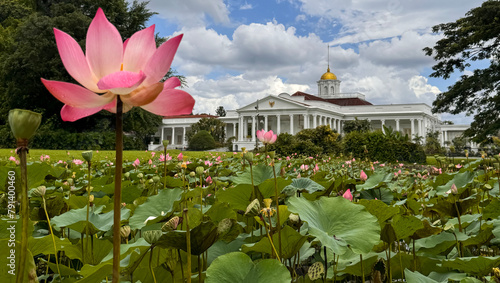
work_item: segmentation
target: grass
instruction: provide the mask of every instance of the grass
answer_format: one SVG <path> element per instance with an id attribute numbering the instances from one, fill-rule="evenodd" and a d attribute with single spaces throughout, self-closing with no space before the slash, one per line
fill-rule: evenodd
<path id="1" fill-rule="evenodd" d="M 28 162 L 33 161 L 39 161 L 41 155 L 49 155 L 52 162 L 56 162 L 60 160 L 65 161 L 76 159 L 83 160 L 81 153 L 86 150 L 57 150 L 35 149 L 30 149 L 28 156 Z M 152 151 L 124 151 L 124 157 L 123 155 L 124 162 L 130 162 L 136 160 L 137 158 L 142 161 L 146 161 L 150 159 L 152 155 Z M 111 150 L 100 150 L 98 151 L 93 151 L 93 160 L 103 160 L 107 159 L 111 160 L 115 160 L 115 151 Z M 10 156 L 18 158 L 15 153 L 15 149 L 0 149 L 0 161 L 7 161 Z M 204 157 L 211 154 L 208 152 L 194 151 L 182 151 L 183 155 L 185 156 L 197 158 L 206 158 Z M 167 150 L 167 153 L 175 159 L 181 151 L 179 150 Z M 164 151 L 154 151 L 157 157 Z M 212 152 L 212 154 L 222 154 L 217 152 Z"/>

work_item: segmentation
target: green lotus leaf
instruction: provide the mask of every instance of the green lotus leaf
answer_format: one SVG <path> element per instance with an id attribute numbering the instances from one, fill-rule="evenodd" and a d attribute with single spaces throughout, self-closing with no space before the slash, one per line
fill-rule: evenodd
<path id="1" fill-rule="evenodd" d="M 214 243 L 208 250 L 208 257 L 207 261 L 209 266 L 218 257 L 229 253 L 234 252 L 240 251 L 242 245 L 245 244 L 245 239 L 246 239 L 251 235 L 245 234 L 240 234 L 236 239 L 228 243 L 224 241 L 220 240 Z"/>
<path id="2" fill-rule="evenodd" d="M 237 217 L 236 212 L 232 209 L 231 208 L 229 204 L 224 202 L 218 202 L 211 206 L 209 210 L 204 213 L 209 216 L 211 220 L 215 223 L 217 223 L 222 220 L 228 218 L 232 219 L 236 219 Z"/>
<path id="3" fill-rule="evenodd" d="M 237 210 L 241 210 L 245 211 L 251 200 L 250 200 L 252 193 L 252 189 L 251 185 L 245 184 L 241 184 L 234 187 L 227 188 L 226 190 L 219 190 L 216 195 L 217 199 L 221 202 L 228 203 L 233 209 Z"/>
<path id="4" fill-rule="evenodd" d="M 294 256 L 300 249 L 304 243 L 307 239 L 307 237 L 302 235 L 289 226 L 285 226 L 281 231 L 282 253 L 280 258 L 288 259 Z M 252 252 L 259 253 L 263 253 L 272 254 L 272 248 L 268 238 L 264 236 L 258 243 L 252 244 L 243 245 L 242 252 L 247 253 Z M 279 252 L 279 236 L 277 232 L 272 235 L 272 239 L 277 252 Z"/>
<path id="5" fill-rule="evenodd" d="M 444 260 L 442 262 L 442 266 L 450 268 L 457 270 L 476 276 L 484 276 L 490 273 L 493 267 L 497 267 L 500 263 L 500 256 L 494 257 L 484 257 L 480 256 L 478 257 L 467 257 L 459 258 Z"/>
<path id="6" fill-rule="evenodd" d="M 417 231 L 424 228 L 424 226 L 421 220 L 414 216 L 404 216 L 399 214 L 392 217 L 392 225 L 396 234 L 397 240 L 404 239 L 412 235 Z"/>
<path id="7" fill-rule="evenodd" d="M 140 205 L 135 209 L 134 214 L 130 217 L 129 224 L 132 230 L 136 229 L 140 229 L 145 226 L 146 226 L 146 222 L 151 223 L 155 223 L 160 221 L 170 216 L 173 211 L 176 202 L 181 200 L 183 190 L 179 188 L 173 189 L 166 189 L 160 190 L 158 194 L 148 198 L 147 201 Z M 145 221 L 150 217 L 155 217 L 157 218 L 147 221 Z"/>
<path id="8" fill-rule="evenodd" d="M 268 179 L 274 179 L 273 167 L 269 165 L 262 164 L 258 164 L 252 167 L 253 179 L 253 185 L 258 186 L 262 183 Z M 244 172 L 239 174 L 235 177 L 232 177 L 231 180 L 236 184 L 252 184 L 252 175 L 250 171 L 250 166 L 247 166 Z M 274 166 L 276 176 L 280 176 L 281 163 L 276 163 Z"/>
<path id="9" fill-rule="evenodd" d="M 291 212 L 299 214 L 302 220 L 307 222 L 309 226 L 309 233 L 319 239 L 322 244 L 330 248 L 338 255 L 344 254 L 348 248 L 347 245 L 356 253 L 367 253 L 371 250 L 373 246 L 379 242 L 381 229 L 376 217 L 367 212 L 364 206 L 355 204 L 341 197 L 336 197 L 332 198 L 322 197 L 315 201 L 309 201 L 303 198 L 292 197 L 289 200 L 288 208 Z"/>
<path id="10" fill-rule="evenodd" d="M 28 241 L 28 245 L 29 249 L 32 253 L 36 255 L 41 254 L 49 255 L 50 254 L 54 254 L 54 248 L 51 235 L 48 235 L 41 238 L 36 238 L 30 237 Z M 77 246 L 73 245 L 67 238 L 61 239 L 59 237 L 55 237 L 55 243 L 58 251 L 64 250 L 66 256 L 72 259 L 78 259 L 82 260 L 82 254 L 81 249 Z"/>
<path id="11" fill-rule="evenodd" d="M 383 171 L 377 171 L 377 172 L 373 174 L 366 180 L 364 184 L 362 184 L 356 185 L 356 190 L 360 191 L 361 190 L 368 190 L 376 188 L 383 185 L 388 182 L 392 182 L 393 174 L 391 173 L 387 173 Z"/>
<path id="12" fill-rule="evenodd" d="M 498 198 L 493 198 L 489 204 L 482 210 L 483 218 L 485 220 L 491 219 L 495 219 L 499 217 L 500 215 L 500 200 L 496 199 Z"/>
<path id="13" fill-rule="evenodd" d="M 419 253 L 427 253 L 435 255 L 439 254 L 445 251 L 456 244 L 456 241 L 466 241 L 469 237 L 463 233 L 456 232 L 456 239 L 454 233 L 444 232 L 439 233 L 441 234 L 434 235 L 421 239 L 415 241 L 415 250 Z"/>
<path id="14" fill-rule="evenodd" d="M 100 282 L 105 279 L 106 279 L 107 276 L 110 277 L 113 271 L 112 264 L 108 263 L 102 263 L 98 265 L 91 265 L 87 264 L 82 267 L 79 273 L 79 275 L 83 276 L 85 277 L 75 282 L 76 283 L 89 283 Z"/>
<path id="15" fill-rule="evenodd" d="M 209 222 L 203 222 L 199 225 L 193 229 L 190 229 L 191 255 L 200 255 L 213 245 L 217 239 L 218 234 L 217 231 L 217 226 L 213 222 L 207 221 Z M 167 248 L 174 248 L 181 249 L 187 252 L 186 231 L 175 230 L 166 233 L 156 242 L 156 246 Z"/>
<path id="16" fill-rule="evenodd" d="M 264 198 L 274 198 L 275 194 L 275 187 L 274 178 L 273 178 L 265 180 L 262 184 L 261 183 L 258 187 L 259 190 L 263 197 Z M 277 189 L 278 187 L 278 192 L 280 192 L 292 182 L 291 180 L 287 180 L 282 178 L 283 177 L 277 177 L 276 181 Z"/>
<path id="17" fill-rule="evenodd" d="M 360 191 L 360 198 L 362 199 L 375 200 L 380 200 L 386 204 L 388 205 L 391 204 L 394 198 L 392 191 L 390 189 L 383 187 L 380 188 L 363 190 Z"/>
<path id="18" fill-rule="evenodd" d="M 86 218 L 87 209 L 88 208 L 84 207 L 80 209 L 73 209 L 58 216 L 53 217 L 51 220 L 51 224 L 58 228 L 68 228 L 72 229 L 81 233 L 85 233 L 85 229 L 87 225 Z M 103 206 L 99 206 L 92 209 L 89 214 L 89 223 L 88 228 L 90 234 L 94 234 L 100 231 L 107 231 L 111 230 L 113 223 L 113 216 L 114 212 L 112 211 L 105 213 L 100 213 L 104 207 Z M 129 218 L 130 210 L 124 207 L 121 211 L 121 221 L 125 220 Z"/>
<path id="19" fill-rule="evenodd" d="M 284 193 L 289 196 L 296 195 L 294 194 L 298 191 L 303 192 L 313 193 L 317 191 L 321 191 L 325 190 L 325 187 L 308 178 L 299 178 L 297 179 L 293 179 L 290 185 L 286 186 L 283 190 L 283 194 Z"/>
<path id="20" fill-rule="evenodd" d="M 364 206 L 368 212 L 377 217 L 378 221 L 382 228 L 383 224 L 384 226 L 385 221 L 389 219 L 395 215 L 399 213 L 399 207 L 389 206 L 382 201 L 380 200 L 374 200 L 361 199 L 358 203 Z"/>
<path id="21" fill-rule="evenodd" d="M 236 282 L 245 283 L 267 283 L 271 282 L 276 283 L 285 283 L 291 282 L 291 278 L 290 273 L 286 267 L 275 259 L 268 259 L 262 260 L 255 264 L 248 255 L 241 252 L 233 252 L 219 257 L 215 259 L 206 271 L 206 283 L 232 283 Z"/>
<path id="22" fill-rule="evenodd" d="M 413 272 L 405 268 L 404 272 L 407 282 L 418 283 L 431 283 L 448 282 L 448 280 L 441 281 L 437 281 L 426 276 L 422 274 L 417 271 Z"/>
<path id="23" fill-rule="evenodd" d="M 457 173 L 453 174 L 449 174 L 453 176 L 454 177 L 445 184 L 440 186 L 436 186 L 437 195 L 444 195 L 448 194 L 446 192 L 450 190 L 452 185 L 453 185 L 454 183 L 458 190 L 458 194 L 460 194 L 466 189 L 468 185 L 472 183 L 474 179 L 474 173 L 470 171 L 466 171 Z"/>

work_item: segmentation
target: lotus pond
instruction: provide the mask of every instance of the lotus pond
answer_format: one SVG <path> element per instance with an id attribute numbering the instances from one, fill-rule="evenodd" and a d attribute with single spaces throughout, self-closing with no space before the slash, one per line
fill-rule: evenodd
<path id="1" fill-rule="evenodd" d="M 148 152 L 145 156 L 125 162 L 123 166 L 121 222 L 121 277 L 123 282 L 359 282 L 371 280 L 375 282 L 500 282 L 500 206 L 499 191 L 500 173 L 497 160 L 478 159 L 465 165 L 440 163 L 441 167 L 412 164 L 391 164 L 328 156 L 299 156 L 275 157 L 271 154 L 231 153 L 206 154 L 199 156 L 166 155 L 162 152 Z M 61 160 L 46 159 L 42 158 L 28 162 L 28 182 L 30 206 L 29 261 L 27 275 L 31 282 L 108 282 L 112 273 L 112 243 L 114 172 L 113 160 L 94 154 L 90 162 L 74 157 Z M 2 185 L 0 247 L 2 254 L 1 274 L 8 274 L 9 266 L 3 262 L 13 252 L 9 240 L 20 241 L 21 224 L 18 220 L 19 169 L 14 157 L 0 165 L 0 181 Z"/>

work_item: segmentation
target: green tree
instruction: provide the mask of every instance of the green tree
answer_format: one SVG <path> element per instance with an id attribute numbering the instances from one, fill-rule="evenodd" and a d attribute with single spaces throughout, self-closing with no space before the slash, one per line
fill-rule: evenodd
<path id="1" fill-rule="evenodd" d="M 204 130 L 201 130 L 194 135 L 193 135 L 189 141 L 189 149 L 194 150 L 205 150 L 212 149 L 216 147 L 216 143 L 213 137 L 208 131 Z"/>
<path id="2" fill-rule="evenodd" d="M 483 68 L 479 67 L 470 75 L 464 75 L 444 92 L 438 95 L 433 104 L 433 112 L 438 113 L 448 112 L 453 114 L 464 113 L 468 115 L 474 115 L 474 120 L 469 129 L 465 131 L 466 135 L 473 138 L 476 142 L 482 142 L 489 136 L 497 134 L 500 128 L 500 117 L 499 113 L 500 105 L 500 64 L 498 60 L 500 49 L 500 1 L 489 0 L 484 2 L 481 6 L 468 11 L 465 16 L 454 22 L 446 23 L 434 26 L 433 31 L 437 33 L 442 33 L 444 37 L 436 43 L 434 47 L 424 47 L 425 54 L 434 58 L 437 62 L 433 67 L 432 77 L 441 77 L 447 80 L 454 71 L 462 72 L 471 67 L 471 62 L 480 61 Z"/>
<path id="3" fill-rule="evenodd" d="M 347 121 L 344 122 L 343 130 L 346 134 L 354 131 L 361 132 L 369 132 L 371 129 L 371 124 L 367 119 L 363 120 L 359 120 L 356 116 L 355 120 L 351 120 Z"/>
<path id="4" fill-rule="evenodd" d="M 226 115 L 226 111 L 223 106 L 219 106 L 216 110 L 216 115 L 220 117 L 225 117 Z"/>
<path id="5" fill-rule="evenodd" d="M 191 125 L 191 129 L 186 132 L 186 138 L 189 144 L 192 137 L 200 131 L 204 130 L 210 133 L 216 142 L 220 145 L 224 143 L 225 139 L 225 126 L 226 124 L 222 121 L 216 118 L 201 118 L 198 122 Z"/>

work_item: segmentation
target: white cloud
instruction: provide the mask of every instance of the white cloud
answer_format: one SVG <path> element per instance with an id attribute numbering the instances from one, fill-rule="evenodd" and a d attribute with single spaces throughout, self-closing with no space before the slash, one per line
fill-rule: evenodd
<path id="1" fill-rule="evenodd" d="M 168 1 L 160 0 L 151 0 L 148 5 L 148 9 L 159 13 L 159 17 L 176 22 L 183 26 L 204 26 L 209 20 L 207 16 L 216 23 L 227 24 L 230 22 L 229 16 L 229 12 L 223 0 L 172 0 Z"/>
<path id="2" fill-rule="evenodd" d="M 424 95 L 431 95 L 434 99 L 436 95 L 442 92 L 435 86 L 430 85 L 427 83 L 428 79 L 422 76 L 413 76 L 409 81 L 409 87 L 415 94 L 418 98 L 422 97 Z"/>
<path id="3" fill-rule="evenodd" d="M 239 9 L 242 10 L 246 10 L 253 9 L 253 8 L 252 4 L 248 4 L 246 1 L 244 5 L 241 5 Z"/>

